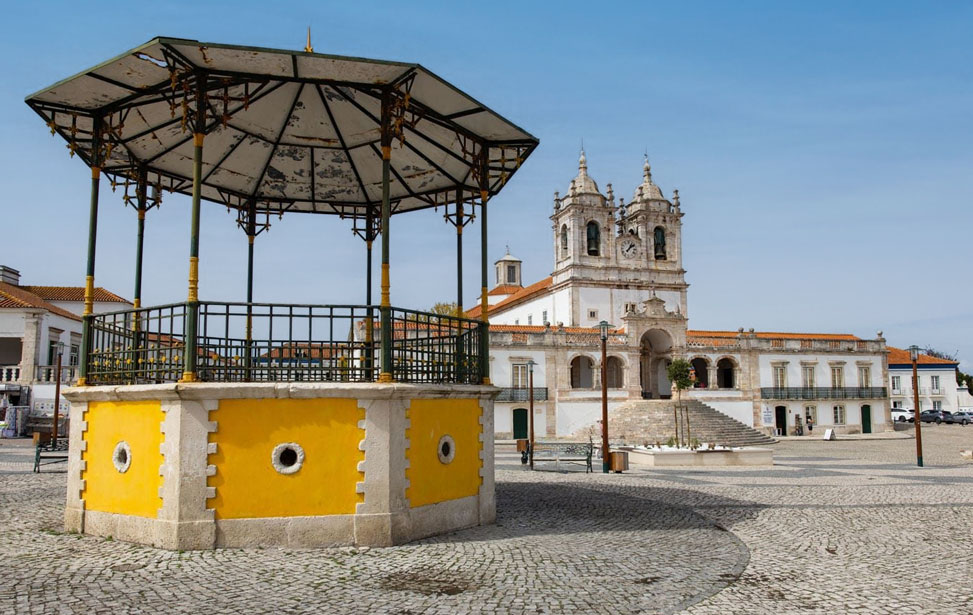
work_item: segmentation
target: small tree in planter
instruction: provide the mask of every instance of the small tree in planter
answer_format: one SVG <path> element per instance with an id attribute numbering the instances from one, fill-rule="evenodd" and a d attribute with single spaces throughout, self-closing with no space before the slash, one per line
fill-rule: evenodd
<path id="1" fill-rule="evenodd" d="M 677 404 L 675 412 L 675 419 L 676 437 L 678 442 L 680 438 L 678 416 L 678 410 L 682 407 L 681 400 L 681 391 L 687 389 L 693 385 L 691 364 L 683 358 L 676 358 L 667 367 L 667 374 L 670 381 L 677 391 Z M 688 411 L 685 418 L 687 429 L 687 442 L 689 437 Z"/>

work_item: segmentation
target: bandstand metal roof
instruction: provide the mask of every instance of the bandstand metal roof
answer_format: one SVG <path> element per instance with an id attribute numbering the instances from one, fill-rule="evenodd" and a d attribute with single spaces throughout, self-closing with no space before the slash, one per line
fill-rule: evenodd
<path id="1" fill-rule="evenodd" d="M 382 199 L 381 115 L 384 96 L 395 136 L 392 142 L 390 194 L 393 214 L 453 202 L 458 188 L 464 189 L 464 200 L 471 201 L 481 188 L 478 174 L 487 153 L 488 194 L 496 194 L 538 144 L 537 139 L 420 65 L 304 52 L 204 43 L 188 39 L 159 38 L 29 96 L 26 101 L 86 164 L 93 164 L 93 128 L 96 117 L 102 121 L 102 171 L 116 181 L 132 176 L 139 167 L 148 174 L 148 183 L 173 191 L 191 195 L 196 102 L 203 91 L 205 145 L 202 169 L 202 198 L 242 210 L 255 200 L 256 211 L 272 213 L 295 211 L 362 217 L 379 209 Z"/>

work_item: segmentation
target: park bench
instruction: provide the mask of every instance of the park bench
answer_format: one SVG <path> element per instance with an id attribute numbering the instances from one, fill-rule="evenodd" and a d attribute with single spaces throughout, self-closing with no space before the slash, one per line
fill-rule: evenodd
<path id="1" fill-rule="evenodd" d="M 592 471 L 592 459 L 595 446 L 590 442 L 549 442 L 535 441 L 533 458 L 535 463 L 550 461 L 555 462 L 555 469 L 559 469 L 560 463 L 575 463 L 584 462 L 587 473 Z"/>
<path id="2" fill-rule="evenodd" d="M 57 463 L 66 462 L 68 458 L 68 438 L 58 438 L 56 442 L 52 440 L 45 442 L 38 442 L 35 448 L 35 453 L 34 472 L 39 474 L 41 465 L 48 465 Z"/>

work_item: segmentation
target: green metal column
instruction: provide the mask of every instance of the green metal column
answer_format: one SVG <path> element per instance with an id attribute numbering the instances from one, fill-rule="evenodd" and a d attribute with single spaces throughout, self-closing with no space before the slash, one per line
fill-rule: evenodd
<path id="1" fill-rule="evenodd" d="M 246 299 L 247 305 L 246 328 L 246 345 L 244 358 L 245 370 L 245 381 L 251 381 L 252 371 L 252 352 L 253 348 L 252 331 L 253 274 L 254 270 L 254 245 L 256 233 L 256 201 L 252 197 L 248 202 L 247 226 L 246 231 L 248 242 L 247 294 Z"/>
<path id="2" fill-rule="evenodd" d="M 91 328 L 92 322 L 96 246 L 100 177 L 101 149 L 101 118 L 97 116 L 93 118 L 91 158 L 91 176 L 88 245 L 84 300 L 82 340 L 79 361 L 79 377 L 76 386 L 83 386 L 87 385 L 88 366 L 91 343 Z"/>
<path id="3" fill-rule="evenodd" d="M 370 205 L 366 217 L 365 237 L 366 241 L 366 291 L 365 295 L 366 313 L 366 324 L 364 357 L 365 379 L 370 381 L 374 378 L 375 354 L 373 345 L 374 329 L 374 313 L 372 308 L 373 268 L 373 241 L 375 234 L 373 214 Z"/>
<path id="4" fill-rule="evenodd" d="M 381 319 L 381 371 L 378 382 L 388 383 L 393 381 L 392 330 L 390 296 L 389 249 L 390 187 L 391 132 L 390 119 L 391 93 L 387 91 L 382 96 L 381 119 L 382 185 L 381 227 L 382 239 L 382 266 L 380 319 Z"/>
<path id="5" fill-rule="evenodd" d="M 133 303 L 135 309 L 141 308 L 141 295 L 143 260 L 143 250 L 145 219 L 147 208 L 147 172 L 144 166 L 140 166 L 138 170 L 136 190 L 138 223 L 135 271 L 135 283 Z"/>
<path id="6" fill-rule="evenodd" d="M 463 307 L 463 287 L 462 278 L 463 274 L 462 263 L 462 235 L 464 223 L 463 194 L 462 187 L 458 187 L 456 195 L 456 219 L 457 241 L 457 316 L 464 316 Z M 456 346 L 454 354 L 454 381 L 458 383 L 463 382 L 464 367 L 463 336 L 462 326 L 458 322 L 456 334 Z"/>
<path id="7" fill-rule="evenodd" d="M 481 148 L 479 176 L 481 209 L 481 308 L 480 355 L 481 361 L 480 366 L 481 384 L 490 384 L 489 365 L 488 274 L 488 232 L 487 205 L 489 189 L 489 145 L 484 143 Z"/>
<path id="8" fill-rule="evenodd" d="M 184 353 L 184 371 L 180 382 L 197 382 L 197 323 L 199 311 L 198 288 L 198 260 L 203 146 L 205 134 L 205 75 L 197 75 L 195 120 L 194 127 L 194 151 L 190 251 Z"/>

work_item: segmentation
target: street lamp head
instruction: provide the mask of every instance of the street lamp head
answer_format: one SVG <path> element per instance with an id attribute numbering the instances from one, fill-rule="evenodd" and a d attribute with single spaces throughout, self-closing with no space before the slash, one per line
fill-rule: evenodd
<path id="1" fill-rule="evenodd" d="M 63 353 L 65 346 L 64 342 L 60 341 L 58 341 L 56 345 L 56 350 L 59 355 Z"/>
<path id="2" fill-rule="evenodd" d="M 608 322 L 603 320 L 599 324 L 600 332 L 602 341 L 607 340 L 609 328 L 612 326 Z"/>
<path id="3" fill-rule="evenodd" d="M 536 364 L 532 359 L 529 359 L 527 363 L 528 368 L 531 373 L 532 373 Z"/>
<path id="4" fill-rule="evenodd" d="M 919 347 L 916 345 L 912 345 L 909 347 L 910 357 L 912 362 L 917 362 L 919 355 Z"/>

